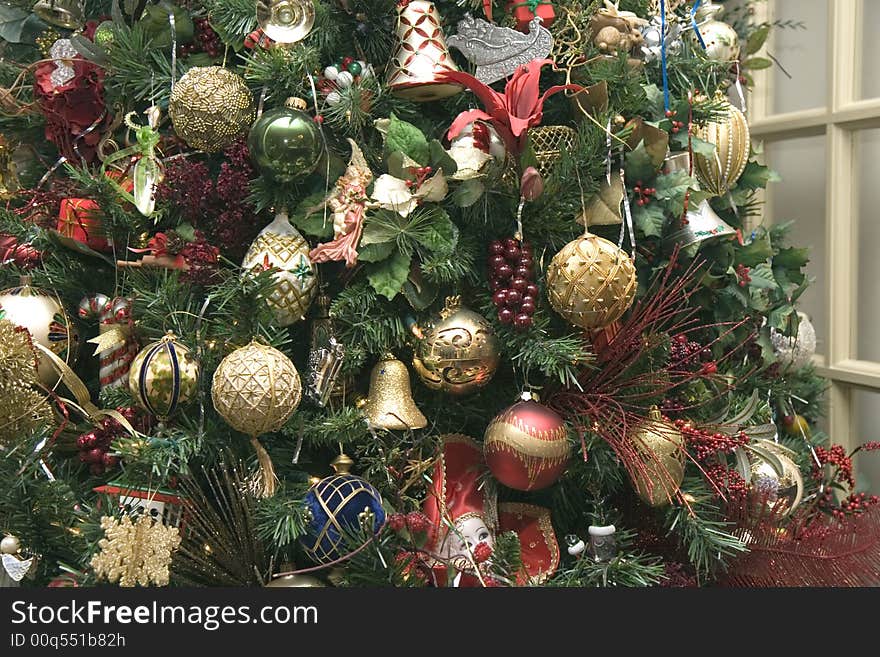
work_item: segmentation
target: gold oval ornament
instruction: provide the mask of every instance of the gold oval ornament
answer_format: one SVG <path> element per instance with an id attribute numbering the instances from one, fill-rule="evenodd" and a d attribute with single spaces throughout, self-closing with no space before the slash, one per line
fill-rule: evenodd
<path id="1" fill-rule="evenodd" d="M 695 173 L 703 190 L 711 192 L 719 197 L 725 194 L 736 184 L 747 164 L 750 152 L 750 133 L 748 123 L 744 114 L 730 103 L 726 101 L 726 109 L 721 119 L 694 128 L 694 136 L 715 146 L 713 153 L 707 156 L 695 152 L 694 157 Z"/>

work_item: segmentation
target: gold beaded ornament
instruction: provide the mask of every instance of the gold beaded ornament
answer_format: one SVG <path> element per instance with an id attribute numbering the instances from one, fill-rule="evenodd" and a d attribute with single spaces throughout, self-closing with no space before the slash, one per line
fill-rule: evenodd
<path id="1" fill-rule="evenodd" d="M 694 128 L 694 135 L 700 139 L 715 145 L 715 150 L 708 156 L 694 152 L 694 170 L 703 190 L 708 191 L 718 196 L 724 195 L 734 186 L 746 167 L 750 152 L 750 134 L 747 119 L 741 111 L 727 101 L 723 118 Z"/>
<path id="2" fill-rule="evenodd" d="M 637 286 L 636 271 L 630 255 L 611 242 L 595 235 L 588 233 L 566 245 L 554 256 L 547 270 L 548 299 L 554 310 L 570 323 L 588 330 L 602 328 L 619 319 L 633 302 Z"/>
<path id="3" fill-rule="evenodd" d="M 168 112 L 175 131 L 190 147 L 208 152 L 220 151 L 246 132 L 255 119 L 255 109 L 251 93 L 242 77 L 223 67 L 211 66 L 190 68 L 174 86 L 169 102 Z"/>

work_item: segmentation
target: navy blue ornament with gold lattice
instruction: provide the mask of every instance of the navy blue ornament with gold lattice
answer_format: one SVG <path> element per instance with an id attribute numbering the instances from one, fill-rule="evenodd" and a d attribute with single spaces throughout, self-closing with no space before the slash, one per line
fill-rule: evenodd
<path id="1" fill-rule="evenodd" d="M 308 492 L 305 499 L 309 514 L 306 534 L 301 539 L 304 550 L 315 562 L 325 564 L 336 560 L 354 549 L 346 540 L 346 535 L 359 534 L 361 526 L 377 534 L 385 522 L 385 515 L 380 494 L 368 481 L 347 472 L 353 461 L 343 454 L 332 463 L 336 473 L 319 481 Z"/>

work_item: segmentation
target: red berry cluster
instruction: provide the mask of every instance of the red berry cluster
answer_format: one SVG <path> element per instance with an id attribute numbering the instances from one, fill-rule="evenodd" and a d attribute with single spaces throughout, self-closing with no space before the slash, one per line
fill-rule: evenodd
<path id="1" fill-rule="evenodd" d="M 490 242 L 488 264 L 490 271 L 490 288 L 493 293 L 492 301 L 498 309 L 498 320 L 504 324 L 512 324 L 519 330 L 526 330 L 532 323 L 532 316 L 535 312 L 539 291 L 538 287 L 534 281 L 532 261 L 533 253 L 530 243 L 508 238 L 504 240 L 495 240 Z"/>
<path id="2" fill-rule="evenodd" d="M 397 513 L 389 516 L 388 523 L 391 529 L 396 532 L 400 532 L 407 528 L 412 533 L 417 533 L 426 532 L 430 526 L 430 522 L 426 515 L 421 512 L 415 511 L 407 514 Z"/>
<path id="3" fill-rule="evenodd" d="M 418 189 L 433 172 L 433 168 L 429 166 L 425 166 L 423 167 L 410 167 L 410 172 L 414 177 L 405 181 L 408 186 L 414 190 Z"/>
<path id="4" fill-rule="evenodd" d="M 726 491 L 726 495 L 729 501 L 736 503 L 744 501 L 748 494 L 748 486 L 745 480 L 742 476 L 736 469 L 728 467 L 720 463 L 716 463 L 705 468 L 705 474 L 708 480 L 716 486 L 716 496 L 718 496 L 718 490 L 722 491 Z"/>
<path id="5" fill-rule="evenodd" d="M 843 483 L 847 483 L 851 489 L 855 486 L 852 458 L 846 452 L 845 448 L 841 445 L 832 445 L 829 449 L 819 446 L 815 448 L 816 457 L 823 466 L 827 465 L 836 468 L 835 479 Z M 820 481 L 824 479 L 824 471 L 818 465 L 814 465 L 813 470 L 813 478 Z"/>
<path id="6" fill-rule="evenodd" d="M 429 580 L 423 563 L 418 553 L 406 551 L 399 551 L 395 557 L 395 562 L 401 566 L 401 574 L 405 580 L 414 579 L 424 584 Z M 404 514 L 396 514 L 401 516 Z"/>
<path id="7" fill-rule="evenodd" d="M 180 253 L 189 267 L 182 275 L 181 279 L 196 285 L 207 285 L 212 282 L 219 270 L 219 249 L 206 241 L 201 231 L 196 231 L 196 240 L 186 244 Z"/>
<path id="8" fill-rule="evenodd" d="M 482 563 L 487 561 L 491 558 L 493 551 L 492 547 L 484 542 L 480 542 L 475 547 L 473 551 L 474 559 L 476 563 Z"/>
<path id="9" fill-rule="evenodd" d="M 638 206 L 646 206 L 650 201 L 652 196 L 656 195 L 656 188 L 644 186 L 643 181 L 638 181 L 633 190 L 638 195 L 638 199 L 636 202 Z"/>
<path id="10" fill-rule="evenodd" d="M 97 476 L 117 466 L 119 461 L 119 457 L 110 453 L 111 446 L 114 439 L 126 433 L 124 428 L 115 420 L 111 418 L 105 418 L 98 427 L 78 437 L 76 443 L 79 453 L 80 462 L 89 464 L 91 473 Z M 145 422 L 139 416 L 137 409 L 130 407 L 121 407 L 116 410 L 134 426 L 140 430 L 146 430 Z"/>
<path id="11" fill-rule="evenodd" d="M 678 334 L 672 338 L 670 348 L 670 365 L 676 368 L 684 368 L 694 371 L 698 369 L 706 370 L 706 365 L 710 364 L 714 365 L 713 356 L 711 349 L 703 347 L 700 343 L 689 339 L 685 334 Z M 704 373 L 715 373 L 708 371 L 704 371 Z M 717 371 L 717 365 L 714 370 Z"/>
<path id="12" fill-rule="evenodd" d="M 199 52 L 204 52 L 214 59 L 222 55 L 223 45 L 218 34 L 211 28 L 208 18 L 197 18 L 193 20 L 194 26 L 194 38 L 192 43 L 182 45 L 180 48 L 181 55 L 185 56 Z"/>
<path id="13" fill-rule="evenodd" d="M 749 439 L 745 432 L 740 431 L 732 436 L 717 432 L 713 432 L 701 429 L 684 420 L 678 419 L 673 422 L 676 427 L 683 435 L 688 446 L 694 450 L 697 460 L 705 461 L 710 457 L 718 453 L 727 454 L 732 453 L 735 449 L 748 443 Z"/>
<path id="14" fill-rule="evenodd" d="M 737 284 L 741 287 L 746 287 L 751 281 L 750 272 L 750 268 L 742 264 L 738 264 L 736 267 L 736 273 L 739 280 Z"/>

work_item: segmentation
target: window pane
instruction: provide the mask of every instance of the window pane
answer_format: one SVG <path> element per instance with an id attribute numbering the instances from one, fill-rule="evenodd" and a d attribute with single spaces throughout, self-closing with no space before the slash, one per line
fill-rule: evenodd
<path id="1" fill-rule="evenodd" d="M 856 198 L 858 203 L 856 244 L 858 249 L 858 263 L 855 294 L 856 332 L 856 359 L 880 362 L 880 345 L 878 341 L 878 328 L 880 320 L 880 287 L 876 284 L 880 278 L 880 259 L 877 254 L 880 243 L 880 225 L 877 218 L 877 209 L 880 205 L 880 188 L 877 183 L 880 178 L 880 129 L 860 130 L 855 135 L 856 164 L 853 170 L 859 181 Z"/>
<path id="2" fill-rule="evenodd" d="M 797 23 L 797 26 L 773 28 L 773 41 L 768 48 L 768 53 L 773 56 L 791 77 L 787 76 L 776 64 L 772 70 L 771 94 L 771 112 L 775 114 L 822 107 L 826 105 L 827 57 L 827 12 L 828 0 L 774 0 L 774 17 L 777 21 Z"/>
<path id="3" fill-rule="evenodd" d="M 854 434 L 851 447 L 871 441 L 880 441 L 880 396 L 877 392 L 855 389 L 853 394 L 854 410 Z M 857 457 L 855 467 L 858 489 L 880 494 L 880 451 L 860 453 Z"/>
<path id="4" fill-rule="evenodd" d="M 815 280 L 800 298 L 798 307 L 809 315 L 817 333 L 817 354 L 825 354 L 827 327 L 825 307 L 825 291 L 828 285 L 825 279 L 826 239 L 825 227 L 826 189 L 826 172 L 825 135 L 769 143 L 765 145 L 765 162 L 782 176 L 783 181 L 769 186 L 771 216 L 765 220 L 777 224 L 795 221 L 789 232 L 788 242 L 791 246 L 810 247 L 811 257 L 806 269 L 807 275 Z"/>
<path id="5" fill-rule="evenodd" d="M 861 72 L 856 74 L 856 85 L 861 81 L 861 89 L 856 91 L 856 98 L 868 99 L 880 97 L 880 76 L 877 75 L 876 62 L 880 61 L 880 40 L 877 39 L 876 30 L 880 22 L 880 3 L 875 0 L 863 0 L 862 4 L 861 27 L 862 32 L 861 41 Z"/>

